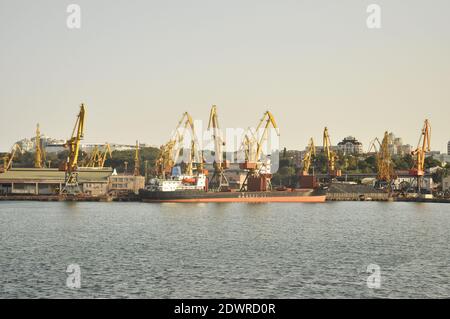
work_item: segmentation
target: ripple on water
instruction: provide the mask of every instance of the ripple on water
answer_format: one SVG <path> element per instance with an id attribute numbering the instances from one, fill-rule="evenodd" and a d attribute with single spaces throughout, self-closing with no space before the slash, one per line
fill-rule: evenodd
<path id="1" fill-rule="evenodd" d="M 377 203 L 346 202 L 314 205 L 302 204 L 240 204 L 160 205 L 132 203 L 57 203 L 0 202 L 1 259 L 0 297 L 7 298 L 279 298 L 440 298 L 450 296 L 449 272 L 450 206 L 443 204 Z M 82 288 L 78 290 L 66 289 L 66 267 L 74 263 L 79 264 L 82 272 Z M 381 267 L 381 288 L 375 290 L 367 288 L 367 267 L 371 263 Z"/>

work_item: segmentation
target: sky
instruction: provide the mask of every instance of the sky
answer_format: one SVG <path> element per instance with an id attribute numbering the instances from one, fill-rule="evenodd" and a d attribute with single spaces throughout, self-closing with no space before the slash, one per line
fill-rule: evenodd
<path id="1" fill-rule="evenodd" d="M 444 152 L 450 137 L 449 121 L 450 117 L 450 0 L 339 0 L 237 0 L 218 1 L 212 0 L 124 0 L 110 1 L 88 0 L 0 0 L 0 151 L 8 151 L 17 140 L 34 135 L 36 123 L 40 123 L 42 133 L 55 138 L 69 139 L 81 101 L 87 104 L 85 142 L 104 142 L 132 144 L 137 140 L 153 145 L 160 145 L 167 141 L 183 112 L 187 111 L 196 119 L 207 121 L 211 105 L 217 105 L 221 127 L 244 128 L 255 125 L 267 109 L 273 113 L 280 128 L 281 144 L 289 149 L 303 149 L 312 135 L 320 146 L 324 126 L 328 127 L 333 145 L 350 134 L 364 143 L 364 150 L 375 136 L 381 138 L 386 130 L 393 132 L 407 143 L 416 145 L 425 119 L 429 118 L 432 128 L 432 149 Z M 377 3 L 381 9 L 381 29 L 369 29 L 366 24 L 367 5 Z M 73 2 L 81 7 L 81 29 L 68 29 L 66 7 Z"/>

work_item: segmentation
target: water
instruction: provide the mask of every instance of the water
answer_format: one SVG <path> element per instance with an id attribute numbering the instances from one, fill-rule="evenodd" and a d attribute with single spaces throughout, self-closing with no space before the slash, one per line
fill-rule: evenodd
<path id="1" fill-rule="evenodd" d="M 0 297 L 7 298 L 273 298 L 361 298 L 370 297 L 409 298 L 450 297 L 449 243 L 450 239 L 450 205 L 440 204 L 345 202 L 317 204 L 178 204 L 0 202 Z M 81 268 L 81 289 L 66 288 L 66 269 L 69 264 L 79 264 Z M 377 264 L 381 270 L 381 286 L 378 290 L 367 287 L 368 264 Z"/>

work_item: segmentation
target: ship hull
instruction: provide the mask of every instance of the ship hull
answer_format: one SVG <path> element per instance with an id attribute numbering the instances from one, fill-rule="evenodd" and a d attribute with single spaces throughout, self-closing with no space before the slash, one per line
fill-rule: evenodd
<path id="1" fill-rule="evenodd" d="M 255 203 L 264 203 L 268 202 L 283 203 L 305 202 L 306 203 L 320 203 L 325 202 L 326 196 L 318 191 L 312 190 L 286 191 L 251 192 L 218 192 L 188 191 L 162 192 L 156 191 L 140 190 L 140 197 L 142 201 L 152 203 L 161 203 L 165 202 L 176 203 L 222 203 L 226 202 Z"/>

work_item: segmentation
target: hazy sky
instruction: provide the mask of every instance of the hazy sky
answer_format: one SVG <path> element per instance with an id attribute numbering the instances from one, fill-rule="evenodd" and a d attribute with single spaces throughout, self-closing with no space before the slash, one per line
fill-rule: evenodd
<path id="1" fill-rule="evenodd" d="M 388 130 L 403 138 L 405 142 L 416 145 L 425 117 L 432 121 L 432 149 L 444 151 L 450 136 L 450 0 L 385 0 L 307 0 L 303 1 L 229 0 L 140 1 L 58 0 L 0 0 L 0 150 L 8 150 L 17 139 L 33 136 L 36 123 L 40 122 L 42 132 L 55 138 L 69 138 L 81 101 L 87 104 L 86 142 L 107 142 L 133 143 L 136 139 L 156 146 L 166 141 L 183 111 L 189 111 L 194 118 L 207 120 L 210 105 L 217 104 L 222 127 L 254 127 L 265 110 L 270 108 L 280 125 L 282 144 L 292 149 L 303 149 L 312 135 L 320 145 L 323 127 L 328 125 L 333 145 L 347 135 L 354 135 L 363 142 L 365 150 L 369 141 Z M 368 29 L 366 25 L 366 7 L 372 3 L 380 4 L 382 11 L 381 29 Z M 81 6 L 81 29 L 68 29 L 66 7 L 73 2 Z"/>

